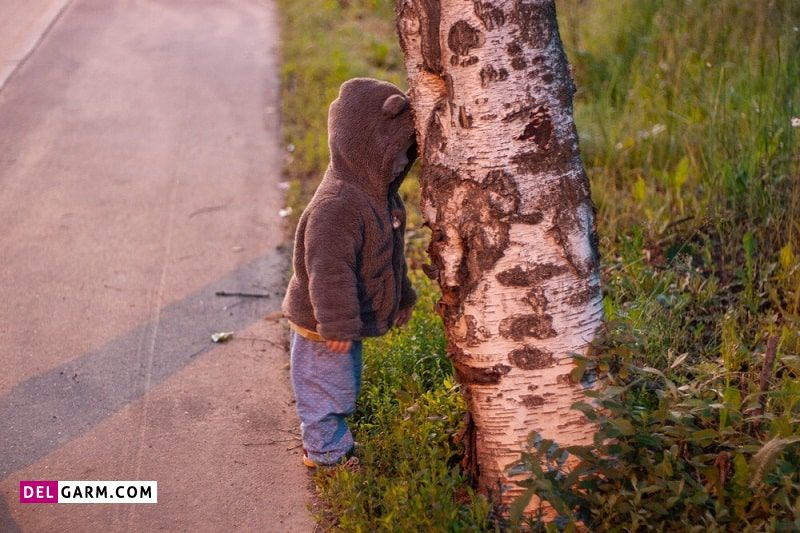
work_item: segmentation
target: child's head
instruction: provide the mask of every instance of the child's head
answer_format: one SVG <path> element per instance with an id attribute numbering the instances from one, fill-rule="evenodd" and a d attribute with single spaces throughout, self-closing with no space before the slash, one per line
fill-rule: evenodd
<path id="1" fill-rule="evenodd" d="M 408 98 L 402 91 L 391 83 L 367 78 L 357 78 L 346 81 L 341 87 L 337 99 L 332 102 L 329 109 L 328 130 L 331 165 L 340 178 L 347 179 L 375 192 L 387 192 L 391 186 L 396 187 L 406 174 L 416 158 L 415 130 Z"/>

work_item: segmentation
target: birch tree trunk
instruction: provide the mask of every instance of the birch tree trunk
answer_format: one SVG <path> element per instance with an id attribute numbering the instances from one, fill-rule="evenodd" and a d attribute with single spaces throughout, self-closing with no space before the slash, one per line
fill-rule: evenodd
<path id="1" fill-rule="evenodd" d="M 520 492 L 506 473 L 506 466 L 517 460 L 530 432 L 534 430 L 564 446 L 591 442 L 594 427 L 570 405 L 583 399 L 583 384 L 570 382 L 574 353 L 584 354 L 602 320 L 594 209 L 579 152 L 572 112 L 573 83 L 558 31 L 553 0 L 396 0 L 397 27 L 406 63 L 422 161 L 422 212 L 432 233 L 427 274 L 438 281 L 443 295 L 437 307 L 446 325 L 449 353 L 468 402 L 471 418 L 467 442 L 469 465 L 478 478 L 480 487 L 504 507 Z"/>

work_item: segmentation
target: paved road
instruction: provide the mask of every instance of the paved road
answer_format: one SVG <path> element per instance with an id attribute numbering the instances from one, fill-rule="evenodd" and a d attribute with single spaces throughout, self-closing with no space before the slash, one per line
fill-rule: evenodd
<path id="1" fill-rule="evenodd" d="M 306 507 L 308 478 L 299 461 L 297 423 L 290 397 L 283 325 L 259 320 L 279 307 L 287 261 L 279 210 L 282 206 L 278 120 L 277 23 L 273 5 L 257 0 L 72 0 L 0 92 L 0 369 L 0 530 L 208 531 L 213 530 L 307 531 L 314 527 Z M 158 505 L 19 505 L 19 479 L 104 480 L 158 480 Z M 214 295 L 217 290 L 267 293 L 269 298 L 223 298 Z M 227 345 L 212 345 L 211 333 L 234 329 L 238 335 Z"/>
<path id="2" fill-rule="evenodd" d="M 46 33 L 48 29 L 57 19 L 69 0 L 0 0 L 0 90 L 10 76 L 27 57 Z"/>

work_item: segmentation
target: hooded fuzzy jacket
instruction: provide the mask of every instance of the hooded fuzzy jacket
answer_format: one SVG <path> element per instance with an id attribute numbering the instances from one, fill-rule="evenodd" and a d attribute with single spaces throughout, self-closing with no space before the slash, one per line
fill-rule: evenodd
<path id="1" fill-rule="evenodd" d="M 414 125 L 407 96 L 391 83 L 365 78 L 356 78 L 345 82 L 329 108 L 328 123 L 329 165 L 319 186 L 300 218 L 295 237 L 293 263 L 294 270 L 282 305 L 284 315 L 293 323 L 316 332 L 326 339 L 349 340 L 382 335 L 393 325 L 397 312 L 414 304 L 416 296 L 408 278 L 404 247 L 406 212 L 397 190 L 416 157 Z M 409 163 L 396 179 L 392 173 L 393 162 L 403 150 L 407 150 Z"/>

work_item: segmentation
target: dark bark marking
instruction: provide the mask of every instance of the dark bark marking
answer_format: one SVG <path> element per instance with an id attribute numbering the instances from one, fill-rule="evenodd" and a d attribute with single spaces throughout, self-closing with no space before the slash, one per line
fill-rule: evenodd
<path id="1" fill-rule="evenodd" d="M 511 109 L 502 119 L 503 122 L 511 122 L 523 118 L 529 118 L 534 111 L 539 107 L 540 107 L 528 93 L 523 101 L 515 102 L 514 104 L 508 103 L 504 104 L 504 108 Z"/>
<path id="2" fill-rule="evenodd" d="M 428 120 L 425 135 L 425 145 L 424 152 L 426 156 L 430 158 L 431 150 L 444 151 L 446 147 L 447 143 L 440 117 L 441 112 L 444 110 L 445 104 L 441 99 L 434 107 Z"/>
<path id="3" fill-rule="evenodd" d="M 447 100 L 451 107 L 451 109 L 454 104 L 455 93 L 454 86 L 452 76 L 449 74 L 444 74 L 442 77 L 445 82 L 446 96 Z"/>
<path id="4" fill-rule="evenodd" d="M 422 264 L 421 267 L 424 273 L 429 279 L 434 280 L 438 279 L 438 270 L 433 265 L 429 264 Z"/>
<path id="5" fill-rule="evenodd" d="M 553 328 L 552 323 L 552 317 L 544 313 L 539 314 L 533 314 L 515 315 L 505 318 L 500 322 L 499 331 L 501 336 L 517 341 L 521 341 L 528 337 L 543 339 L 555 337 L 557 334 Z"/>
<path id="6" fill-rule="evenodd" d="M 460 56 L 468 56 L 471 49 L 480 47 L 482 44 L 482 35 L 480 31 L 472 26 L 464 20 L 459 20 L 450 27 L 447 40 L 448 46 L 453 53 Z"/>
<path id="7" fill-rule="evenodd" d="M 474 384 L 482 385 L 495 384 L 499 383 L 503 375 L 507 374 L 511 369 L 509 365 L 497 364 L 491 367 L 476 367 L 467 365 L 459 360 L 454 360 L 453 365 L 457 378 L 460 383 L 469 385 Z"/>
<path id="8" fill-rule="evenodd" d="M 526 407 L 530 409 L 540 407 L 544 405 L 545 401 L 544 397 L 536 395 L 526 395 L 521 397 L 521 403 Z"/>
<path id="9" fill-rule="evenodd" d="M 496 69 L 491 63 L 483 67 L 480 72 L 481 86 L 485 88 L 489 83 L 497 81 L 505 81 L 508 77 L 508 71 L 504 68 Z"/>
<path id="10" fill-rule="evenodd" d="M 546 312 L 548 301 L 544 293 L 543 287 L 539 285 L 530 288 L 522 299 L 528 303 L 532 308 L 535 314 L 542 315 L 546 315 Z"/>
<path id="11" fill-rule="evenodd" d="M 477 320 L 474 316 L 470 315 L 464 315 L 464 320 L 466 324 L 467 328 L 465 339 L 468 346 L 475 345 L 479 344 L 481 340 L 478 336 L 478 331 L 479 329 Z"/>
<path id="12" fill-rule="evenodd" d="M 578 306 L 582 306 L 593 300 L 597 296 L 600 294 L 600 285 L 596 284 L 585 284 L 582 288 L 570 295 L 566 300 L 569 305 Z"/>
<path id="13" fill-rule="evenodd" d="M 522 48 L 515 42 L 511 42 L 507 44 L 506 49 L 507 53 L 511 56 L 517 56 L 522 54 Z"/>
<path id="14" fill-rule="evenodd" d="M 520 196 L 516 184 L 511 175 L 503 170 L 497 169 L 488 172 L 482 184 L 483 188 L 489 191 L 489 200 L 490 206 L 500 214 L 504 216 L 510 215 L 516 212 L 519 206 L 520 200 Z"/>
<path id="15" fill-rule="evenodd" d="M 551 41 L 556 24 L 556 16 L 555 7 L 553 2 L 538 3 L 530 3 L 518 0 L 515 3 L 511 13 L 511 20 L 518 26 L 521 39 L 530 45 L 535 48 L 543 48 Z"/>
<path id="16" fill-rule="evenodd" d="M 440 2 L 436 0 L 416 0 L 417 10 L 419 19 L 421 43 L 421 51 L 424 69 L 435 74 L 441 75 L 443 71 L 441 56 L 441 47 L 439 33 L 441 13 L 440 10 Z"/>
<path id="17" fill-rule="evenodd" d="M 509 361 L 516 367 L 526 370 L 532 370 L 548 368 L 554 364 L 555 360 L 553 354 L 547 351 L 531 346 L 525 346 L 525 347 L 513 350 L 509 355 Z"/>
<path id="18" fill-rule="evenodd" d="M 543 212 L 539 211 L 534 211 L 530 213 L 513 215 L 510 220 L 514 222 L 532 225 L 536 225 L 542 222 L 544 218 Z"/>
<path id="19" fill-rule="evenodd" d="M 461 67 L 465 67 L 473 65 L 478 63 L 479 59 L 477 56 L 471 56 L 466 59 L 461 60 L 459 64 L 460 64 Z M 457 56 L 452 56 L 455 57 Z"/>
<path id="20" fill-rule="evenodd" d="M 548 109 L 544 106 L 539 105 L 530 115 L 530 119 L 523 132 L 517 139 L 522 140 L 532 139 L 540 152 L 546 151 L 549 145 L 553 129 L 552 123 Z"/>
<path id="21" fill-rule="evenodd" d="M 576 153 L 571 142 L 559 142 L 556 138 L 551 138 L 546 151 L 539 151 L 538 149 L 521 152 L 511 158 L 511 162 L 514 166 L 517 173 L 525 175 L 535 175 L 550 171 L 566 169 L 571 169 Z M 552 204 L 545 206 L 552 207 Z"/>
<path id="22" fill-rule="evenodd" d="M 561 247 L 565 258 L 578 276 L 584 277 L 599 266 L 599 254 L 597 245 L 596 218 L 595 208 L 590 198 L 588 179 L 583 171 L 579 177 L 562 176 L 554 192 L 550 196 L 549 201 L 556 206 L 550 228 L 548 231 Z M 579 209 L 584 206 L 588 208 L 592 221 L 588 237 L 590 244 L 591 252 L 589 258 L 585 261 L 580 260 L 573 251 L 569 239 L 570 234 L 580 229 L 581 222 L 578 217 Z"/>
<path id="23" fill-rule="evenodd" d="M 547 263 L 542 264 L 535 264 L 531 269 L 526 269 L 519 265 L 513 267 L 498 273 L 496 277 L 499 282 L 505 286 L 524 287 L 533 286 L 553 277 L 564 273 L 568 270 L 565 266 Z"/>
<path id="24" fill-rule="evenodd" d="M 459 106 L 459 113 L 458 117 L 459 121 L 459 124 L 462 128 L 467 129 L 471 128 L 473 123 L 473 118 L 471 114 L 467 112 L 465 106 L 461 105 L 463 106 Z"/>
<path id="25" fill-rule="evenodd" d="M 537 66 L 541 66 L 546 65 L 547 61 L 547 56 L 543 55 L 538 55 L 533 58 L 533 64 Z"/>
<path id="26" fill-rule="evenodd" d="M 491 30 L 503 26 L 505 23 L 505 14 L 501 8 L 489 2 L 474 1 L 473 4 L 475 14 L 482 22 L 486 30 Z"/>
<path id="27" fill-rule="evenodd" d="M 446 100 L 450 113 L 452 123 L 453 114 L 456 108 L 455 99 L 455 90 L 452 75 L 446 73 L 441 76 L 445 83 L 445 94 Z M 444 108 L 442 107 L 440 112 L 444 112 Z"/>
<path id="28" fill-rule="evenodd" d="M 516 70 L 524 70 L 527 66 L 527 62 L 525 58 L 520 56 L 516 57 L 514 57 L 511 61 L 511 66 Z"/>

